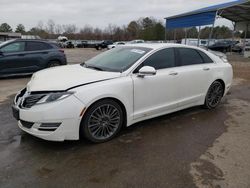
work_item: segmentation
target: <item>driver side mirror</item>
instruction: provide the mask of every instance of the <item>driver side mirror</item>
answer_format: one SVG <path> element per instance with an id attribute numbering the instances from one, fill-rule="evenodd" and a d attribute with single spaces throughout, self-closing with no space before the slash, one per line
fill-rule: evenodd
<path id="1" fill-rule="evenodd" d="M 143 77 L 147 76 L 151 76 L 156 75 L 156 71 L 157 72 L 154 67 L 149 66 L 145 66 L 143 67 L 139 70 L 138 78 L 139 77 L 145 78 Z"/>

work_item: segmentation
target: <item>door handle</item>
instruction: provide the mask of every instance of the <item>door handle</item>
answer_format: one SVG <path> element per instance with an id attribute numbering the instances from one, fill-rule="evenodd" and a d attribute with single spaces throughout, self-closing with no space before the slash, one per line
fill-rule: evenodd
<path id="1" fill-rule="evenodd" d="M 205 71 L 209 71 L 211 69 L 207 67 L 206 67 L 202 69 Z"/>
<path id="2" fill-rule="evenodd" d="M 168 75 L 175 76 L 179 74 L 176 72 L 172 72 Z"/>

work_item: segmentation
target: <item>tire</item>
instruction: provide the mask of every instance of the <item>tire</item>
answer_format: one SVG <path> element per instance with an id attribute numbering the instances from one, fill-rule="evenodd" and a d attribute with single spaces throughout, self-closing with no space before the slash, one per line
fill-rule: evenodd
<path id="1" fill-rule="evenodd" d="M 61 65 L 59 61 L 50 61 L 47 67 L 50 68 L 54 67 L 59 66 Z"/>
<path id="2" fill-rule="evenodd" d="M 80 136 L 85 138 L 90 141 L 94 143 L 102 143 L 110 140 L 115 137 L 122 127 L 124 118 L 122 109 L 120 105 L 116 102 L 113 100 L 109 99 L 105 99 L 95 103 L 91 106 L 89 108 L 86 112 L 82 120 L 80 127 Z"/>
<path id="3" fill-rule="evenodd" d="M 212 83 L 208 90 L 205 100 L 205 105 L 204 103 L 205 108 L 209 109 L 213 109 L 217 107 L 220 103 L 222 98 L 223 98 L 224 94 L 224 87 L 222 83 L 218 81 L 216 81 Z"/>

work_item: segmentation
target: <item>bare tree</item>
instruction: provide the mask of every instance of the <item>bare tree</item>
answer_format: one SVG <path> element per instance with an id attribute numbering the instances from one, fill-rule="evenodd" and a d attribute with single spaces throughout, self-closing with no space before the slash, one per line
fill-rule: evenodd
<path id="1" fill-rule="evenodd" d="M 47 23 L 47 25 L 46 29 L 49 34 L 54 34 L 55 32 L 55 22 L 51 19 L 49 19 Z"/>
<path id="2" fill-rule="evenodd" d="M 62 34 L 63 33 L 63 29 L 61 25 L 59 24 L 58 23 L 55 27 L 55 34 Z"/>
<path id="3" fill-rule="evenodd" d="M 69 34 L 73 34 L 77 32 L 77 28 L 76 25 L 72 24 L 67 24 L 62 26 L 64 30 L 64 33 Z"/>
<path id="4" fill-rule="evenodd" d="M 44 29 L 44 25 L 42 21 L 40 20 L 37 25 L 36 28 L 39 28 L 37 29 L 43 30 Z"/>

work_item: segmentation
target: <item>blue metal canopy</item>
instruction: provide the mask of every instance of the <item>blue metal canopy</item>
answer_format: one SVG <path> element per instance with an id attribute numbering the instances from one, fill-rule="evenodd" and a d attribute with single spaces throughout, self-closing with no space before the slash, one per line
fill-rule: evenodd
<path id="1" fill-rule="evenodd" d="M 248 0 L 237 0 L 230 2 L 212 6 L 200 9 L 186 13 L 166 18 L 166 28 L 168 29 L 172 29 L 188 27 L 200 26 L 213 24 L 215 21 L 217 13 L 222 17 L 226 18 L 235 22 L 250 22 L 250 1 Z"/>

